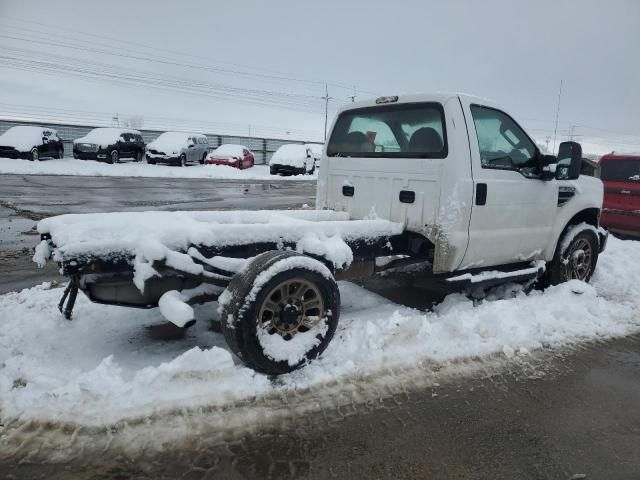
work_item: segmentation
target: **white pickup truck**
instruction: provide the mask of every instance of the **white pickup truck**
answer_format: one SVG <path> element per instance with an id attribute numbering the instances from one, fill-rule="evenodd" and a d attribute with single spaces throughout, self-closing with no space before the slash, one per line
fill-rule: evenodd
<path id="1" fill-rule="evenodd" d="M 589 281 L 608 235 L 599 225 L 604 187 L 599 179 L 580 175 L 582 155 L 579 143 L 561 143 L 558 158 L 542 154 L 532 140 L 512 117 L 486 100 L 458 94 L 429 95 L 381 97 L 371 101 L 350 104 L 338 113 L 325 147 L 318 182 L 316 210 L 239 212 L 150 212 L 68 215 L 46 219 L 37 225 L 42 237 L 34 258 L 40 264 L 52 255 L 70 280 L 59 307 L 69 319 L 79 289 L 96 302 L 143 308 L 160 307 L 161 314 L 182 328 L 194 323 L 192 303 L 219 300 L 220 325 L 231 350 L 248 366 L 263 373 L 278 374 L 296 369 L 319 355 L 329 343 L 338 325 L 340 298 L 336 280 L 367 277 L 382 271 L 419 263 L 430 267 L 417 269 L 416 274 L 473 291 L 507 282 L 537 282 L 544 286 L 572 279 Z"/>

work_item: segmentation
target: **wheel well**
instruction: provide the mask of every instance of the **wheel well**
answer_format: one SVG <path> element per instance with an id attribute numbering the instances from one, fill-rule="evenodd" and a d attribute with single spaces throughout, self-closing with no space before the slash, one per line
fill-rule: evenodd
<path id="1" fill-rule="evenodd" d="M 594 227 L 598 228 L 599 224 L 599 210 L 596 208 L 591 208 L 580 211 L 572 217 L 564 228 L 563 233 L 566 231 L 569 226 L 578 224 L 584 222 L 594 226 Z"/>
<path id="2" fill-rule="evenodd" d="M 567 223 L 563 229 L 557 240 L 554 252 L 557 252 L 558 246 L 567 230 L 573 225 L 577 225 L 584 222 L 597 228 L 599 227 L 599 217 L 600 213 L 598 208 L 589 208 L 581 211 L 575 214 Z"/>

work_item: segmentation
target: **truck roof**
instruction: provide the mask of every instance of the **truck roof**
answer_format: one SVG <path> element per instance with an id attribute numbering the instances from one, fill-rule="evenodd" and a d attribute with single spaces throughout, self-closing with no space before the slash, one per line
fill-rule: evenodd
<path id="1" fill-rule="evenodd" d="M 480 103 L 484 105 L 491 106 L 496 105 L 496 102 L 490 99 L 463 93 L 449 92 L 437 92 L 433 93 L 421 93 L 386 96 L 372 98 L 350 103 L 341 108 L 340 112 L 353 109 L 366 107 L 377 106 L 383 104 L 400 104 L 409 103 L 432 102 L 437 102 L 443 104 L 453 98 L 461 98 L 465 99 L 470 103 Z M 392 98 L 395 100 L 391 101 L 380 103 L 380 99 L 389 99 Z"/>
<path id="2" fill-rule="evenodd" d="M 598 163 L 602 163 L 605 160 L 609 161 L 610 160 L 640 160 L 640 152 L 636 153 L 620 153 L 613 152 L 606 154 L 601 157 Z"/>

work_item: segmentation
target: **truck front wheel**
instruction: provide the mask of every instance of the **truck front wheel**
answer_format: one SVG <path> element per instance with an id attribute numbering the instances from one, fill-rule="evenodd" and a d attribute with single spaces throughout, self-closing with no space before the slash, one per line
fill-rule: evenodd
<path id="1" fill-rule="evenodd" d="M 338 287 L 329 269 L 319 261 L 293 252 L 283 251 L 270 251 L 255 257 L 243 271 L 235 275 L 220 300 L 221 311 L 221 325 L 225 339 L 231 350 L 249 367 L 261 373 L 276 375 L 290 372 L 313 360 L 325 350 L 334 335 L 339 318 L 340 300 Z"/>
<path id="2" fill-rule="evenodd" d="M 568 229 L 560 239 L 557 250 L 553 259 L 547 266 L 546 280 L 548 284 L 554 285 L 571 280 L 579 280 L 588 282 L 593 274 L 598 259 L 599 249 L 599 238 L 593 227 L 582 224 Z"/>

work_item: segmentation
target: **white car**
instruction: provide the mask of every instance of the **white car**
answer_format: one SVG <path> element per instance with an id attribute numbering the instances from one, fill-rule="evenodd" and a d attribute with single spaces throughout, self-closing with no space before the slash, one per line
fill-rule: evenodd
<path id="1" fill-rule="evenodd" d="M 270 173 L 274 175 L 276 174 L 285 175 L 299 175 L 313 172 L 315 168 L 315 161 L 311 150 L 307 145 L 301 144 L 285 144 L 278 148 L 269 161 Z"/>
<path id="2" fill-rule="evenodd" d="M 148 164 L 165 163 L 181 166 L 185 166 L 188 164 L 203 164 L 210 148 L 206 135 L 180 132 L 165 132 L 156 139 L 148 144 L 146 148 L 146 158 Z"/>

